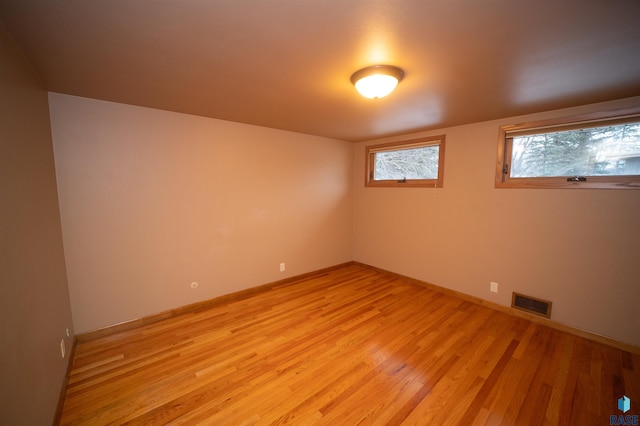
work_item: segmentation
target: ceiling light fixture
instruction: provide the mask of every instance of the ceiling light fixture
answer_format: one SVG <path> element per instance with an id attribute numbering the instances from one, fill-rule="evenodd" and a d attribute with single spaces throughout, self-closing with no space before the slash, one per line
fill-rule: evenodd
<path id="1" fill-rule="evenodd" d="M 356 71 L 351 77 L 351 81 L 354 85 L 357 91 L 363 96 L 372 99 L 381 98 L 391 93 L 404 76 L 404 71 L 398 67 L 387 65 L 375 65 Z"/>

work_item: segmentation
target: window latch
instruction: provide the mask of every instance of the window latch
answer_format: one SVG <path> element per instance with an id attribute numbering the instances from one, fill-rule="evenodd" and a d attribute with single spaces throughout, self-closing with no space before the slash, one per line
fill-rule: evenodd
<path id="1" fill-rule="evenodd" d="M 567 181 L 570 182 L 586 182 L 587 180 L 587 178 L 582 176 L 573 176 L 575 177 L 571 177 L 567 178 Z"/>
<path id="2" fill-rule="evenodd" d="M 507 175 L 508 173 L 508 164 L 505 164 L 503 168 L 503 174 Z"/>
<path id="3" fill-rule="evenodd" d="M 397 181 L 397 183 L 406 183 L 407 181 L 406 177 L 405 177 L 402 179 Z"/>

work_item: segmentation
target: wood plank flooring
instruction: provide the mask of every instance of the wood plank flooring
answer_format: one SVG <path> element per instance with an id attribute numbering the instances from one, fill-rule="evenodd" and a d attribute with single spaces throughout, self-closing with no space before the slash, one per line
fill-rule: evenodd
<path id="1" fill-rule="evenodd" d="M 448 425 L 609 425 L 609 415 L 619 415 L 615 401 L 625 393 L 631 400 L 631 414 L 640 414 L 635 407 L 640 405 L 640 356 L 543 326 L 357 265 L 352 265 L 281 286 L 253 296 L 77 345 L 61 420 L 62 425 L 209 425 L 291 424 L 300 425 Z"/>

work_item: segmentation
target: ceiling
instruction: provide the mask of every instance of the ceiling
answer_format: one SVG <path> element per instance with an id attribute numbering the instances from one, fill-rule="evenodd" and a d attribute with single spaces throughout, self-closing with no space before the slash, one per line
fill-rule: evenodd
<path id="1" fill-rule="evenodd" d="M 331 0 L 0 0 L 0 19 L 50 91 L 204 116 L 347 140 L 357 141 L 640 95 L 640 0 Z M 373 101 L 359 96 L 348 79 L 355 70 L 374 64 L 391 64 L 403 68 L 406 76 L 393 94 Z"/>

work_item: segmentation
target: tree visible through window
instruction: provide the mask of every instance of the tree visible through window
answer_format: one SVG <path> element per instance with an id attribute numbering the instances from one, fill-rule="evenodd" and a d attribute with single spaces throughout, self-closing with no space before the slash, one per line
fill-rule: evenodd
<path id="1" fill-rule="evenodd" d="M 498 150 L 498 160 L 496 172 L 496 187 L 529 188 L 609 188 L 640 189 L 640 107 L 616 112 L 606 112 L 584 116 L 574 117 L 570 119 L 502 127 Z"/>
<path id="2" fill-rule="evenodd" d="M 419 148 L 403 149 L 385 152 L 379 152 L 375 154 L 375 168 L 374 179 L 379 180 L 422 179 L 437 179 L 438 174 L 439 146 L 427 146 Z"/>
<path id="3" fill-rule="evenodd" d="M 370 186 L 405 186 L 442 187 L 444 159 L 444 135 L 439 136 L 372 146 L 366 147 L 367 164 L 365 185 Z"/>
<path id="4" fill-rule="evenodd" d="M 552 133 L 514 137 L 511 162 L 511 177 L 593 176 L 628 175 L 640 175 L 640 123 L 636 123 Z"/>

